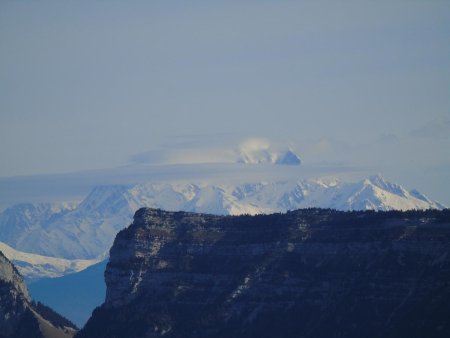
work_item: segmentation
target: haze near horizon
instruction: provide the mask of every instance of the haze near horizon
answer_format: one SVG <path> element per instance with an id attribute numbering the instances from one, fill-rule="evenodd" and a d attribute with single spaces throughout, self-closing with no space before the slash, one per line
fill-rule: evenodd
<path id="1" fill-rule="evenodd" d="M 264 139 L 272 146 L 294 149 L 304 164 L 342 165 L 385 175 L 391 180 L 420 190 L 450 206 L 450 173 L 450 50 L 450 3 L 445 1 L 347 1 L 256 1 L 216 3 L 171 1 L 76 1 L 5 1 L 0 4 L 0 135 L 0 177 L 59 173 L 121 166 L 138 162 L 165 163 L 168 157 L 196 162 L 198 153 L 216 159 L 235 150 L 248 139 Z"/>

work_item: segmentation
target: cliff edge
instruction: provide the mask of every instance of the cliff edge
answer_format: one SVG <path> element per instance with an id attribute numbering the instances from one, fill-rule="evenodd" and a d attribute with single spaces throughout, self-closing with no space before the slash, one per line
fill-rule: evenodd
<path id="1" fill-rule="evenodd" d="M 450 211 L 339 212 L 334 210 L 306 209 L 280 214 L 249 216 L 218 216 L 181 212 L 169 212 L 153 209 L 141 209 L 136 212 L 133 223 L 118 234 L 110 253 L 110 261 L 105 272 L 107 291 L 105 303 L 95 311 L 83 330 L 75 337 L 243 337 L 449 337 L 450 331 Z"/>

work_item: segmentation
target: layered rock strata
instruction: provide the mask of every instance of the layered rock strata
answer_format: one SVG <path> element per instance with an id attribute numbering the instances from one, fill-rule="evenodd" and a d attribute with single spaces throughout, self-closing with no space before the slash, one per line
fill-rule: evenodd
<path id="1" fill-rule="evenodd" d="M 450 337 L 450 211 L 370 212 L 339 212 L 330 210 L 308 209 L 279 214 L 252 216 L 218 216 L 140 208 L 135 214 L 133 224 L 119 233 L 110 252 L 110 260 L 105 273 L 107 292 L 105 303 L 95 311 L 85 327 L 77 337 L 246 337 Z"/>

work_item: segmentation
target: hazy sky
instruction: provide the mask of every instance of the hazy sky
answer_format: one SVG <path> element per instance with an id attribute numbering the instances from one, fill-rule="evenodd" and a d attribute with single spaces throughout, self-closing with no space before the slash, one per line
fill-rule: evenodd
<path id="1" fill-rule="evenodd" d="M 205 144 L 222 140 L 237 144 L 247 137 L 260 137 L 287 144 L 299 152 L 305 162 L 337 162 L 369 167 L 395 181 L 419 188 L 444 201 L 450 190 L 450 119 L 450 1 L 263 1 L 96 1 L 92 0 L 18 1 L 2 0 L 0 7 L 0 176 L 64 172 L 126 164 L 133 155 L 157 149 Z"/>

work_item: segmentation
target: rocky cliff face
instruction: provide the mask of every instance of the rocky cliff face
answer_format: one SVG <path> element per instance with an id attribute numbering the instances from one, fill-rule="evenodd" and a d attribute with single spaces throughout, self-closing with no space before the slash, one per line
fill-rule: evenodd
<path id="1" fill-rule="evenodd" d="M 0 336 L 2 335 L 6 337 L 12 337 L 20 321 L 20 319 L 25 313 L 27 309 L 26 305 L 30 300 L 27 288 L 22 278 L 14 267 L 1 252 L 0 255 L 0 323 L 1 331 Z"/>
<path id="2" fill-rule="evenodd" d="M 42 304 L 36 304 L 31 301 L 27 288 L 22 277 L 8 259 L 0 252 L 0 338 L 51 338 L 68 338 L 73 336 L 76 331 L 74 326 L 69 322 Z"/>
<path id="3" fill-rule="evenodd" d="M 118 234 L 110 253 L 110 260 L 105 273 L 107 292 L 105 303 L 95 311 L 85 327 L 76 337 L 299 337 L 450 337 L 450 211 L 372 212 L 341 212 L 316 209 L 302 210 L 281 214 L 254 216 L 217 216 L 180 212 L 168 212 L 152 209 L 140 209 L 135 215 L 133 224 Z"/>

